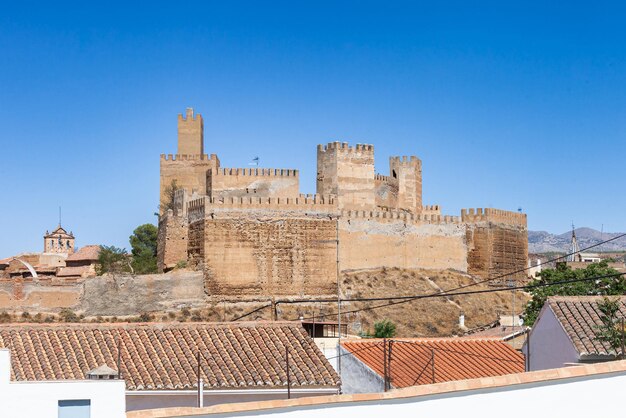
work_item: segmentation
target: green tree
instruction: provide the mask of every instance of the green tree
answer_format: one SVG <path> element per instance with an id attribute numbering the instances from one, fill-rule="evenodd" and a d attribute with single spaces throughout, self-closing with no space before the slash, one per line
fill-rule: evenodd
<path id="1" fill-rule="evenodd" d="M 605 296 L 601 302 L 598 302 L 597 306 L 601 313 L 600 317 L 602 324 L 596 327 L 596 338 L 601 341 L 608 343 L 615 353 L 621 353 L 622 358 L 624 354 L 621 351 L 622 340 L 624 331 L 622 328 L 621 323 L 622 318 L 617 315 L 619 311 L 620 305 L 619 299 L 615 298 L 612 299 Z"/>
<path id="2" fill-rule="evenodd" d="M 157 242 L 158 230 L 156 226 L 151 224 L 144 224 L 137 227 L 129 238 L 130 243 L 132 250 L 132 267 L 134 272 L 138 274 L 157 273 Z"/>
<path id="3" fill-rule="evenodd" d="M 383 320 L 379 321 L 374 324 L 374 338 L 393 338 L 396 334 L 396 325 L 388 319 Z"/>
<path id="4" fill-rule="evenodd" d="M 618 276 L 595 280 L 589 280 L 572 283 L 549 285 L 551 283 L 610 275 L 619 273 L 614 269 L 609 267 L 606 261 L 598 263 L 591 263 L 584 269 L 578 269 L 574 270 L 564 264 L 558 263 L 557 268 L 543 270 L 538 278 L 530 282 L 529 286 L 543 284 L 547 285 L 530 289 L 532 298 L 527 304 L 524 315 L 525 325 L 531 326 L 535 322 L 540 311 L 549 296 L 580 296 L 603 295 L 620 295 L 626 293 L 626 282 L 623 276 Z"/>
<path id="5" fill-rule="evenodd" d="M 119 273 L 130 272 L 131 268 L 128 255 L 125 249 L 112 246 L 103 246 L 101 248 L 96 265 L 96 271 L 99 276 L 105 273 Z"/>
<path id="6" fill-rule="evenodd" d="M 180 188 L 177 183 L 176 178 L 170 182 L 170 184 L 166 186 L 164 190 L 164 194 L 161 201 L 159 205 L 159 209 L 161 214 L 165 214 L 170 209 L 174 209 L 175 192 Z"/>

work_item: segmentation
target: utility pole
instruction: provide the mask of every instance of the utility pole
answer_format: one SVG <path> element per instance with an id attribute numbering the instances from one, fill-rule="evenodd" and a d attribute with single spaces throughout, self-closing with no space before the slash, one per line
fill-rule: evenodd
<path id="1" fill-rule="evenodd" d="M 386 338 L 383 338 L 383 373 L 384 377 L 383 381 L 384 385 L 384 392 L 387 392 L 387 378 L 388 374 L 387 367 L 387 343 Z"/>
<path id="2" fill-rule="evenodd" d="M 291 398 L 290 387 L 290 378 L 289 359 L 289 349 L 290 348 L 286 347 L 286 368 L 287 388 L 287 398 L 289 399 Z"/>
<path id="3" fill-rule="evenodd" d="M 506 281 L 508 282 L 507 283 L 508 287 L 512 289 L 512 315 L 511 319 L 512 323 L 512 334 L 516 333 L 515 332 L 515 325 L 516 327 L 515 320 L 515 296 L 516 279 L 512 278 L 511 278 Z"/>
<path id="4" fill-rule="evenodd" d="M 203 382 L 200 374 L 201 372 L 201 366 L 200 362 L 201 358 L 200 352 L 198 349 L 197 356 L 197 407 L 202 409 L 203 405 Z"/>
<path id="5" fill-rule="evenodd" d="M 393 340 L 389 340 L 389 346 L 387 364 L 388 364 L 387 369 L 388 378 L 387 379 L 387 390 L 390 390 L 392 385 L 392 369 L 391 367 Z"/>
<path id="6" fill-rule="evenodd" d="M 118 335 L 117 340 L 117 363 L 118 379 L 122 379 L 121 364 L 121 335 Z"/>
<path id="7" fill-rule="evenodd" d="M 435 350 L 433 349 L 431 349 L 431 370 L 432 378 L 432 382 L 434 385 L 436 381 L 435 374 Z"/>
<path id="8" fill-rule="evenodd" d="M 337 355 L 337 372 L 341 378 L 341 357 L 340 352 L 341 336 L 342 332 L 341 327 L 341 304 L 340 283 L 340 279 L 339 238 L 339 216 L 337 216 L 336 223 L 336 265 L 337 287 L 338 318 L 338 330 Z"/>
<path id="9" fill-rule="evenodd" d="M 624 360 L 624 318 L 622 318 L 620 322 L 621 322 L 622 330 L 622 360 Z"/>

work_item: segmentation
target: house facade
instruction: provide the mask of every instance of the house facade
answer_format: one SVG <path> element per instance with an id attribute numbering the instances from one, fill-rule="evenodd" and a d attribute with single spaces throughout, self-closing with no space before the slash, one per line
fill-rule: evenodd
<path id="1" fill-rule="evenodd" d="M 73 418 L 125 418 L 125 395 L 124 382 L 120 380 L 34 380 L 16 382 L 12 377 L 11 360 L 11 352 L 7 349 L 0 349 L 0 416 L 14 418 L 35 418 L 44 417 Z"/>
<path id="2" fill-rule="evenodd" d="M 602 323 L 601 318 L 602 314 L 598 307 L 598 303 L 602 301 L 604 297 L 596 296 L 557 296 L 548 298 L 530 332 L 522 350 L 527 359 L 527 366 L 530 371 L 557 368 L 578 363 L 592 363 L 609 361 L 617 358 L 615 352 L 608 343 L 598 340 L 598 328 Z M 626 297 L 619 297 L 619 303 L 620 309 L 617 315 L 622 318 L 626 316 Z"/>

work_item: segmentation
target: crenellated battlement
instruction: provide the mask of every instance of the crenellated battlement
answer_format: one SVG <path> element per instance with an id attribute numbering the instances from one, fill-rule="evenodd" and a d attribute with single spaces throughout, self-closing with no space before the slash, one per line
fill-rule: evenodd
<path id="1" fill-rule="evenodd" d="M 373 154 L 374 150 L 374 146 L 370 144 L 357 144 L 353 147 L 346 142 L 334 141 L 336 142 L 331 142 L 325 145 L 319 144 L 318 147 L 318 152 L 332 152 L 334 151 L 344 153 L 362 153 L 364 152 Z"/>
<path id="2" fill-rule="evenodd" d="M 414 156 L 393 156 L 395 157 L 390 157 L 390 164 L 393 165 L 410 166 L 414 166 L 418 167 L 421 166 L 421 161 L 418 157 Z"/>
<path id="3" fill-rule="evenodd" d="M 375 181 L 386 183 L 391 183 L 389 182 L 395 181 L 397 184 L 397 180 L 389 176 L 377 173 L 375 175 Z"/>
<path id="4" fill-rule="evenodd" d="M 337 209 L 337 203 L 335 197 L 331 195 L 303 194 L 295 198 L 287 197 L 203 197 L 189 202 L 187 208 L 190 223 L 203 217 L 212 210 L 219 209 L 230 209 L 234 210 L 241 209 L 279 210 L 283 211 L 296 210 L 300 211 L 305 210 L 335 212 Z"/>
<path id="5" fill-rule="evenodd" d="M 213 176 L 234 176 L 257 177 L 299 177 L 299 170 L 291 169 L 255 168 L 220 168 L 216 169 L 210 169 L 208 173 Z"/>
<path id="6" fill-rule="evenodd" d="M 401 221 L 412 224 L 422 224 L 426 223 L 433 224 L 456 224 L 461 223 L 461 218 L 457 216 L 453 216 L 436 214 L 416 214 L 399 210 L 377 210 L 373 211 L 369 210 L 341 210 L 341 218 L 370 220 L 382 222 L 391 221 Z"/>
<path id="7" fill-rule="evenodd" d="M 186 108 L 185 114 L 178 114 L 178 120 L 180 121 L 187 122 L 199 120 L 202 120 L 202 116 L 199 114 L 194 114 L 194 112 L 193 108 Z"/>
<path id="8" fill-rule="evenodd" d="M 526 227 L 527 223 L 527 214 L 491 208 L 470 208 L 461 210 L 461 219 L 465 222 L 471 223 L 478 222 L 494 222 L 518 226 L 522 226 Z"/>
<path id="9" fill-rule="evenodd" d="M 211 155 L 203 154 L 161 154 L 159 159 L 166 161 L 198 161 L 202 160 L 211 161 L 217 161 L 218 159 L 217 154 L 209 154 Z"/>

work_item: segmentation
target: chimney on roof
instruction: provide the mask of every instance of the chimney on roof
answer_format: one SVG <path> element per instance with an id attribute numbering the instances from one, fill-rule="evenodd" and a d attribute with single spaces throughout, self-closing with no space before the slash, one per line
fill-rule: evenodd
<path id="1" fill-rule="evenodd" d="M 88 371 L 85 377 L 90 380 L 113 380 L 118 378 L 118 372 L 115 370 L 109 367 L 105 364 L 103 364 L 95 369 Z"/>
<path id="2" fill-rule="evenodd" d="M 461 312 L 459 316 L 459 327 L 463 329 L 465 329 L 465 319 L 464 312 Z"/>

